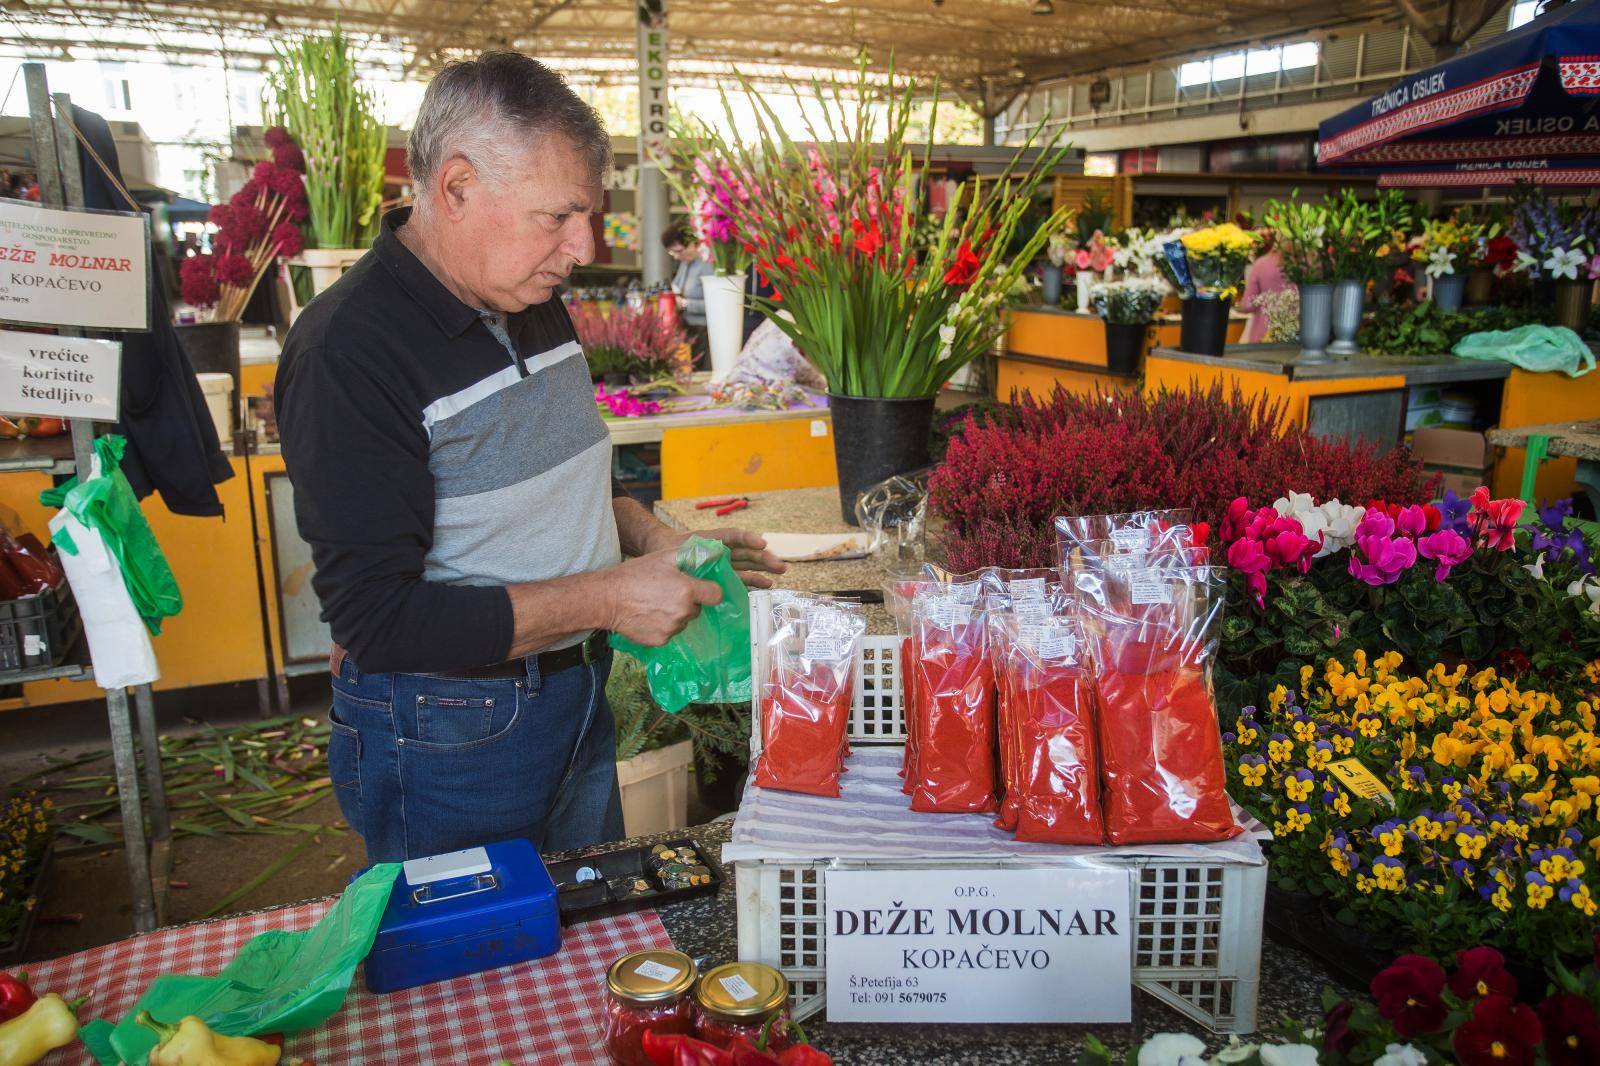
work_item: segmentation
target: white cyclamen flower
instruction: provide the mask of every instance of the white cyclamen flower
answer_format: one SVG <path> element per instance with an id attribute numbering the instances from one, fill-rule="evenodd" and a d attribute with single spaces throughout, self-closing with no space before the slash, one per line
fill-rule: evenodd
<path id="1" fill-rule="evenodd" d="M 1205 1043 L 1193 1035 L 1181 1033 L 1162 1033 L 1152 1037 L 1140 1047 L 1137 1058 L 1137 1066 L 1178 1066 L 1183 1059 L 1202 1057 L 1205 1051 Z"/>
<path id="2" fill-rule="evenodd" d="M 1309 493 L 1291 492 L 1286 496 L 1281 497 L 1273 503 L 1274 510 L 1281 515 L 1297 515 L 1315 509 L 1316 505 L 1314 498 Z"/>
<path id="3" fill-rule="evenodd" d="M 1542 266 L 1551 271 L 1553 278 L 1577 279 L 1579 267 L 1585 264 L 1587 258 L 1580 249 L 1556 249 Z"/>
<path id="4" fill-rule="evenodd" d="M 1260 1048 L 1260 1056 L 1263 1066 L 1318 1066 L 1319 1058 L 1317 1049 L 1311 1045 L 1301 1044 L 1289 1044 L 1276 1046 L 1268 1045 Z"/>
<path id="5" fill-rule="evenodd" d="M 1387 1045 L 1385 1054 L 1374 1060 L 1373 1066 L 1427 1066 L 1428 1060 L 1426 1054 L 1411 1045 L 1391 1043 Z"/>
<path id="6" fill-rule="evenodd" d="M 1246 1061 L 1256 1054 L 1258 1050 L 1258 1045 L 1241 1043 L 1236 1035 L 1230 1037 L 1229 1044 L 1214 1056 L 1212 1062 L 1225 1066 Z"/>

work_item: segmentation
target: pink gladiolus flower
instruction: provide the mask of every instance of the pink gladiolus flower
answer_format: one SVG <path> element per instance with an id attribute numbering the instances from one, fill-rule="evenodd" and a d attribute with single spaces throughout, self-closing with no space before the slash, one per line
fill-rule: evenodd
<path id="1" fill-rule="evenodd" d="M 1396 524 L 1400 532 L 1406 536 L 1415 539 L 1427 530 L 1427 516 L 1422 507 L 1413 504 L 1403 509 L 1400 513 Z"/>
<path id="2" fill-rule="evenodd" d="M 1470 542 L 1458 532 L 1451 530 L 1441 530 L 1419 539 L 1415 544 L 1421 557 L 1436 561 L 1435 580 L 1441 582 L 1445 581 L 1453 569 L 1470 558 L 1472 551 Z"/>
<path id="3" fill-rule="evenodd" d="M 1393 583 L 1416 562 L 1417 548 L 1410 540 L 1402 538 L 1391 539 L 1381 536 L 1357 536 L 1356 549 L 1351 554 L 1348 566 L 1351 575 L 1371 586 L 1378 587 Z"/>

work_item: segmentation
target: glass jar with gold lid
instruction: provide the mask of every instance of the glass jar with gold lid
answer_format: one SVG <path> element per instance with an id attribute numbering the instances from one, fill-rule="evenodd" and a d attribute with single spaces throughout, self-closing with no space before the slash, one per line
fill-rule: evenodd
<path id="1" fill-rule="evenodd" d="M 607 999 L 605 1013 L 605 1050 L 615 1066 L 652 1066 L 642 1046 L 644 1032 L 651 1031 L 666 1034 L 690 1034 L 694 1027 L 694 1006 L 691 993 L 698 975 L 695 963 L 686 954 L 671 950 L 648 950 L 629 954 L 617 960 L 607 972 Z"/>
<path id="2" fill-rule="evenodd" d="M 776 1018 L 779 1024 L 771 1025 L 765 1047 L 775 1054 L 791 1046 L 787 1025 L 790 1015 L 788 981 L 780 971 L 761 963 L 737 962 L 716 967 L 704 973 L 694 993 L 699 1010 L 695 1031 L 697 1038 L 725 1049 L 736 1036 L 742 1036 L 752 1044 L 758 1044 L 762 1034 Z"/>

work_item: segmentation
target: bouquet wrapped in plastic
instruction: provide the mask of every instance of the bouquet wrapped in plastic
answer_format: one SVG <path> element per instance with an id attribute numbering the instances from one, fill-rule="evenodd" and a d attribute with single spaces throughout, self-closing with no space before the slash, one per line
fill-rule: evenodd
<path id="1" fill-rule="evenodd" d="M 758 787 L 828 796 L 839 796 L 839 778 L 847 751 L 848 728 L 855 683 L 855 668 L 866 626 L 859 604 L 797 593 L 778 593 L 772 599 L 772 635 L 767 645 L 768 667 L 759 700 L 762 747 L 752 774 Z"/>

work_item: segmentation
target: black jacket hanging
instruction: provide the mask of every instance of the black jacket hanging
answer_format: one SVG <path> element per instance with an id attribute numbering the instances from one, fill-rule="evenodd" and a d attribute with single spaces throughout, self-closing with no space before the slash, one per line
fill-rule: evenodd
<path id="1" fill-rule="evenodd" d="M 224 511 L 214 485 L 234 476 L 232 467 L 220 448 L 217 433 L 191 364 L 172 323 L 167 294 L 160 284 L 149 285 L 149 333 L 100 334 L 123 344 L 120 395 L 121 421 L 115 429 L 129 440 L 121 468 L 140 499 L 156 490 L 171 513 L 193 516 L 221 516 Z M 128 211 L 131 206 L 95 160 L 79 145 L 86 208 Z M 115 145 L 106 121 L 98 114 L 73 106 L 73 123 L 121 184 L 122 180 Z"/>

